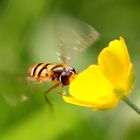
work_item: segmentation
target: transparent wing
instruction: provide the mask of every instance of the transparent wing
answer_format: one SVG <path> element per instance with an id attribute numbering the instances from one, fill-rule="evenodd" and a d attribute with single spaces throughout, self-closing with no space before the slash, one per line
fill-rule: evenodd
<path id="1" fill-rule="evenodd" d="M 62 15 L 58 15 L 52 16 L 49 20 L 49 21 L 52 26 L 52 31 L 56 40 L 56 41 L 58 48 L 57 52 L 58 58 L 61 63 L 67 63 L 72 57 L 76 52 L 80 52 L 84 51 L 93 44 L 94 44 L 99 37 L 99 33 L 91 26 L 81 21 L 75 19 L 71 17 L 65 16 L 61 14 Z"/>
<path id="2" fill-rule="evenodd" d="M 32 50 L 34 51 L 35 57 L 37 60 L 46 60 L 46 62 L 53 62 L 57 60 L 58 57 L 60 63 L 66 63 L 78 52 L 84 51 L 93 44 L 94 44 L 99 37 L 99 33 L 91 26 L 83 22 L 71 17 L 67 16 L 63 14 L 51 14 L 45 19 L 39 23 L 39 27 L 38 25 L 35 30 L 36 30 L 33 36 L 32 42 L 31 46 L 33 47 Z"/>
<path id="3" fill-rule="evenodd" d="M 6 101 L 6 103 L 7 103 L 11 106 L 15 106 L 19 104 L 28 100 L 32 95 L 33 94 L 39 92 L 39 85 L 37 83 L 29 81 L 30 80 L 26 80 L 28 79 L 22 75 L 13 74 L 13 73 L 4 72 L 0 72 L 0 100 L 2 101 Z"/>

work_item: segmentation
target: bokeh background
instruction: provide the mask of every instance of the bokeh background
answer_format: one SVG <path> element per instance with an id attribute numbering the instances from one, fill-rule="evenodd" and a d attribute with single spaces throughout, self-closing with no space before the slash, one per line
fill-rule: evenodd
<path id="1" fill-rule="evenodd" d="M 29 66 L 35 63 L 42 62 L 46 62 L 46 56 L 53 52 L 53 48 L 47 48 L 47 44 L 44 45 L 44 41 L 47 37 L 42 32 L 43 21 L 46 20 L 48 15 L 53 12 L 59 11 L 83 21 L 93 26 L 100 34 L 100 38 L 94 46 L 90 47 L 87 51 L 77 55 L 71 60 L 70 64 L 74 66 L 79 71 L 83 70 L 89 65 L 97 62 L 97 57 L 102 48 L 106 47 L 110 40 L 117 38 L 121 35 L 125 38 L 131 58 L 135 68 L 136 77 L 136 81 L 133 93 L 130 97 L 136 104 L 140 106 L 140 90 L 139 86 L 140 82 L 140 76 L 139 72 L 140 66 L 140 4 L 139 0 L 120 0 L 116 1 L 110 0 L 73 0 L 69 1 L 63 0 L 8 0 L 0 0 L 0 72 L 1 70 L 0 79 L 0 140 L 7 140 L 61 140 L 65 139 L 70 140 L 86 140 L 132 140 L 140 140 L 140 116 L 129 107 L 122 101 L 119 104 L 115 109 L 108 111 L 92 111 L 89 109 L 65 103 L 59 95 L 55 94 L 48 95 L 53 103 L 55 116 L 50 116 L 48 107 L 43 97 L 43 92 L 51 86 L 50 84 L 46 85 L 45 84 L 37 86 L 28 84 L 20 79 L 23 78 L 16 78 L 26 74 Z M 37 93 L 32 95 L 30 99 L 22 103 L 18 103 L 17 99 L 21 100 L 20 95 L 27 93 L 28 94 L 33 92 Z M 55 61 L 53 57 L 51 61 Z"/>

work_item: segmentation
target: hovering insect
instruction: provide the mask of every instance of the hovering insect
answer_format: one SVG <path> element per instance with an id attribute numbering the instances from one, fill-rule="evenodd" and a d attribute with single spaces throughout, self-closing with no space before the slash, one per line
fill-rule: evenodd
<path id="1" fill-rule="evenodd" d="M 65 64 L 54 64 L 46 63 L 48 64 L 42 63 L 38 63 L 40 64 L 36 64 L 29 68 L 28 73 L 29 71 L 30 76 L 29 80 L 31 78 L 33 78 L 37 80 L 42 82 L 43 80 L 43 82 L 48 81 L 46 82 L 51 81 L 57 82 L 56 83 L 56 84 L 50 88 L 50 89 L 46 91 L 44 95 L 46 100 L 47 100 L 48 103 L 47 93 L 57 87 L 61 85 L 62 87 L 65 86 L 69 85 L 71 80 L 69 79 L 73 79 L 76 75 L 76 72 L 74 68 L 72 67 L 70 67 Z M 56 92 L 60 94 L 62 93 L 58 92 Z"/>
<path id="2" fill-rule="evenodd" d="M 58 83 L 59 86 L 60 84 L 64 86 L 69 85 L 70 83 L 70 78 L 74 78 L 76 76 L 76 72 L 74 68 L 72 67 L 70 67 L 65 64 L 54 64 L 46 63 L 48 64 L 42 63 L 38 63 L 40 64 L 36 64 L 29 68 L 29 71 L 28 71 L 31 77 L 35 78 L 36 80 L 43 81 L 54 81 Z"/>
<path id="3" fill-rule="evenodd" d="M 47 45 L 49 41 L 46 41 L 49 37 L 49 35 L 53 43 L 52 44 L 53 48 L 54 48 L 56 44 L 56 51 L 52 53 L 56 52 L 58 57 L 59 63 L 47 63 L 51 61 L 49 61 L 46 63 L 41 63 L 32 65 L 28 70 L 29 76 L 30 77 L 26 78 L 32 82 L 34 81 L 45 82 L 49 82 L 51 81 L 55 82 L 55 85 L 48 89 L 44 94 L 44 96 L 46 100 L 50 107 L 52 107 L 52 105 L 47 96 L 47 95 L 50 91 L 55 89 L 56 87 L 61 86 L 62 88 L 63 89 L 63 86 L 68 86 L 72 80 L 73 79 L 74 79 L 77 74 L 76 70 L 72 67 L 68 65 L 68 63 L 73 57 L 76 53 L 76 52 L 80 52 L 84 51 L 93 44 L 94 44 L 99 37 L 99 33 L 91 26 L 83 22 L 68 16 L 66 16 L 62 14 L 58 15 L 59 14 L 47 17 L 47 25 L 44 21 L 44 27 L 41 23 L 42 30 L 47 32 L 48 36 L 45 36 L 45 40 L 46 42 L 44 44 L 46 45 L 44 49 L 43 50 L 43 54 L 45 52 L 46 53 L 45 49 L 50 53 L 51 53 L 52 48 L 48 49 Z M 42 45 L 33 50 L 35 50 L 38 48 L 38 52 L 40 52 L 41 48 L 43 48 L 43 42 Z M 26 100 L 27 97 L 23 94 L 21 99 L 19 100 Z M 67 93 L 63 90 L 63 92 L 60 92 L 54 91 L 62 95 Z M 42 34 L 41 39 L 44 37 Z M 40 37 L 38 35 L 37 39 Z M 32 42 L 36 42 L 36 39 L 35 40 L 35 41 Z"/>
<path id="4" fill-rule="evenodd" d="M 94 44 L 98 38 L 99 37 L 99 33 L 91 26 L 78 20 L 74 19 L 74 18 L 62 15 L 57 15 L 50 18 L 49 17 L 50 24 L 49 29 L 46 31 L 51 30 L 51 34 L 53 34 L 57 45 L 58 50 L 57 52 L 58 58 L 60 62 L 59 64 L 51 63 L 43 63 L 35 64 L 29 68 L 28 72 L 30 76 L 29 77 L 32 81 L 32 79 L 43 82 L 53 81 L 57 83 L 56 84 L 46 91 L 44 95 L 47 102 L 51 105 L 51 104 L 47 97 L 47 93 L 59 86 L 64 87 L 62 86 L 67 86 L 69 85 L 71 80 L 74 79 L 77 74 L 76 70 L 72 67 L 68 66 L 69 61 L 76 52 L 80 52 L 91 46 L 91 44 Z M 58 92 L 56 93 L 62 94 L 66 94 L 64 91 L 62 92 Z"/>

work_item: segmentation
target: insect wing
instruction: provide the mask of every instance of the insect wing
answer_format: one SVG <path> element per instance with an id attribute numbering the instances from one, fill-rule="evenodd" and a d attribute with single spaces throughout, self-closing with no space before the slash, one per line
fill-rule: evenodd
<path id="1" fill-rule="evenodd" d="M 22 75 L 19 75 L 11 73 L 5 72 L 1 72 L 0 75 L 0 84 L 1 82 L 0 87 L 1 90 L 0 95 L 0 100 L 5 101 L 11 106 L 16 106 L 21 103 L 27 101 L 32 95 L 33 94 L 37 92 L 37 88 L 36 87 L 37 83 L 33 82 L 36 84 L 34 84 L 28 80 L 27 79 L 27 78 Z"/>
<path id="2" fill-rule="evenodd" d="M 68 63 L 68 62 L 76 52 L 80 52 L 84 51 L 93 44 L 95 43 L 99 36 L 99 33 L 91 26 L 83 22 L 67 16 L 62 15 L 54 18 L 53 22 L 55 31 L 56 31 L 55 35 L 56 35 L 58 46 L 58 50 L 57 54 L 59 59 L 61 63 Z"/>
<path id="3" fill-rule="evenodd" d="M 67 63 L 76 53 L 77 52 L 82 52 L 96 42 L 96 41 L 99 37 L 99 33 L 91 26 L 83 22 L 71 17 L 61 14 L 54 14 L 49 16 L 41 22 L 34 33 L 31 46 L 33 47 L 32 51 L 33 49 L 35 56 L 32 58 L 36 58 L 38 60 L 46 60 L 46 62 L 55 62 L 55 64 L 58 57 L 60 63 Z"/>

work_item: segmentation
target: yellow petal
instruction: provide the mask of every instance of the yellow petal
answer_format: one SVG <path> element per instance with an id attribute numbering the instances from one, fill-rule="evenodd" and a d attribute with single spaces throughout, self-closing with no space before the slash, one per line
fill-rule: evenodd
<path id="1" fill-rule="evenodd" d="M 81 100 L 79 100 L 73 97 L 69 96 L 63 96 L 64 101 L 68 103 L 70 103 L 76 105 L 87 107 L 90 107 L 94 109 L 95 110 L 105 110 L 114 108 L 117 104 L 119 100 L 118 99 L 113 97 L 113 99 L 110 95 L 110 99 L 109 97 L 104 104 L 104 102 L 88 102 Z"/>
<path id="2" fill-rule="evenodd" d="M 127 79 L 126 88 L 125 96 L 127 96 L 131 91 L 134 85 L 135 79 L 134 68 L 132 64 L 130 64 L 130 66 L 128 70 L 127 77 L 126 81 Z"/>
<path id="3" fill-rule="evenodd" d="M 98 109 L 108 109 L 114 107 L 117 103 L 119 99 L 114 92 L 114 90 L 111 84 L 108 80 L 104 75 L 101 70 L 99 66 L 95 65 L 92 65 L 78 75 L 71 83 L 69 89 L 70 94 L 74 97 L 73 98 L 69 97 L 70 98 L 65 98 L 64 96 L 64 100 L 70 103 L 73 103 L 78 105 L 91 106 Z"/>
<path id="4" fill-rule="evenodd" d="M 102 50 L 100 54 L 99 55 L 98 59 L 98 63 L 102 71 L 109 81 L 113 84 L 114 88 L 121 89 L 123 89 L 125 93 L 126 92 L 127 92 L 126 86 L 128 78 L 128 72 L 130 68 L 131 63 L 130 60 L 128 52 L 124 41 L 122 37 L 121 36 L 120 40 L 115 40 L 109 43 L 109 46 Z"/>
<path id="5" fill-rule="evenodd" d="M 92 107 L 93 105 L 87 102 L 79 100 L 73 97 L 69 96 L 63 96 L 63 98 L 66 102 L 77 105 L 82 106 L 88 107 Z"/>

